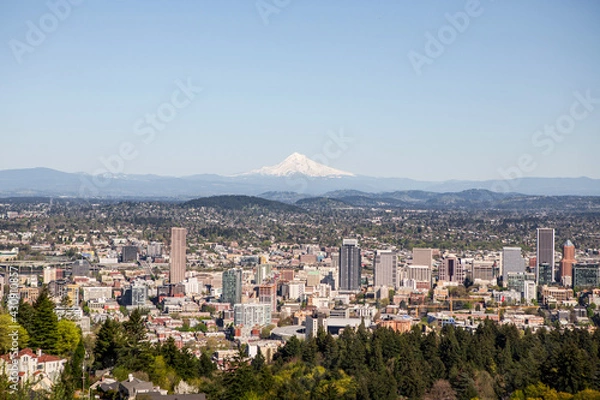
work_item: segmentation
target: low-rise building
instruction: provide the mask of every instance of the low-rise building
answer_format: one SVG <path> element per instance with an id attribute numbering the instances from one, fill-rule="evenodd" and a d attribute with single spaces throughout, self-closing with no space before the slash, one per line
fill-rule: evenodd
<path id="1" fill-rule="evenodd" d="M 242 325 L 247 327 L 264 326 L 271 323 L 271 304 L 234 304 L 234 324 L 238 326 Z"/>
<path id="2" fill-rule="evenodd" d="M 12 360 L 10 354 L 0 356 L 0 370 L 10 376 L 16 365 L 20 384 L 25 382 L 34 383 L 42 379 L 47 378 L 54 383 L 59 379 L 64 369 L 67 359 L 51 355 L 44 354 L 40 348 L 35 354 L 30 348 L 25 348 L 18 353 L 16 357 Z"/>
<path id="3" fill-rule="evenodd" d="M 596 263 L 589 263 L 585 264 L 579 263 L 574 265 L 572 269 L 573 271 L 572 286 L 575 288 L 594 288 L 600 286 L 600 264 Z"/>
<path id="4" fill-rule="evenodd" d="M 411 318 L 406 318 L 402 317 L 402 318 L 393 319 L 378 321 L 377 326 L 391 329 L 396 332 L 400 333 L 404 333 L 409 332 L 412 326 L 412 322 Z"/>
<path id="5" fill-rule="evenodd" d="M 541 290 L 542 298 L 542 303 L 546 305 L 549 304 L 555 304 L 560 305 L 566 302 L 570 302 L 574 297 L 573 290 L 564 288 L 555 287 L 544 285 Z"/>

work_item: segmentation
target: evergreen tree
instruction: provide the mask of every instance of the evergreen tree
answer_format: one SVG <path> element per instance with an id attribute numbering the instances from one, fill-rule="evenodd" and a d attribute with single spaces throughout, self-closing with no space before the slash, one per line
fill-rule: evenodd
<path id="1" fill-rule="evenodd" d="M 265 358 L 262 354 L 262 353 L 259 347 L 256 355 L 253 359 L 251 363 L 252 369 L 256 372 L 261 372 L 265 367 L 266 362 Z"/>
<path id="2" fill-rule="evenodd" d="M 257 394 L 260 390 L 256 377 L 251 366 L 239 356 L 231 361 L 231 369 L 232 371 L 225 375 L 224 379 L 225 391 L 224 399 L 233 400 L 243 399 L 247 395 L 251 393 Z"/>
<path id="3" fill-rule="evenodd" d="M 177 365 L 174 366 L 178 376 L 185 380 L 189 380 L 194 378 L 198 376 L 198 368 L 199 360 L 186 347 L 179 352 L 178 361 Z"/>
<path id="4" fill-rule="evenodd" d="M 144 323 L 144 318 L 139 310 L 140 309 L 135 308 L 131 314 L 128 321 L 123 322 L 123 326 L 126 336 L 127 345 L 132 346 L 136 345 L 145 338 L 146 330 Z"/>
<path id="5" fill-rule="evenodd" d="M 187 380 L 198 377 L 200 369 L 200 362 L 186 347 L 180 351 L 177 347 L 173 338 L 171 336 L 164 345 L 160 347 L 159 354 L 162 355 L 167 365 L 173 369 L 180 378 Z M 212 372 L 212 369 L 207 372 Z M 206 364 L 205 367 L 209 367 Z"/>
<path id="6" fill-rule="evenodd" d="M 146 330 L 144 323 L 144 319 L 139 310 L 135 309 L 129 317 L 128 321 L 123 322 L 123 339 L 125 344 L 120 350 L 118 356 L 119 361 L 118 365 L 122 366 L 131 371 L 148 371 L 148 364 L 152 362 L 152 356 L 148 344 L 141 341 L 145 338 Z"/>
<path id="7" fill-rule="evenodd" d="M 85 386 L 89 386 L 89 376 L 87 371 L 84 371 L 85 351 L 84 343 L 81 337 L 76 347 L 71 356 L 70 361 L 66 365 L 63 374 L 63 379 L 66 389 L 70 391 L 70 388 L 81 388 L 82 384 L 82 374 L 84 372 Z"/>
<path id="8" fill-rule="evenodd" d="M 455 333 L 456 329 L 451 325 L 447 325 L 443 327 L 439 347 L 440 357 L 450 378 L 454 378 L 453 374 L 462 366 L 461 352 L 459 343 Z"/>
<path id="9" fill-rule="evenodd" d="M 204 352 L 203 352 L 200 358 L 199 363 L 199 375 L 205 377 L 210 377 L 215 370 L 217 369 L 216 365 L 212 362 L 211 358 Z"/>
<path id="10" fill-rule="evenodd" d="M 427 387 L 423 374 L 419 367 L 420 365 L 415 358 L 412 351 L 410 349 L 406 352 L 398 356 L 395 361 L 395 369 L 394 376 L 396 380 L 398 389 L 398 393 L 410 399 L 420 399 Z"/>
<path id="11" fill-rule="evenodd" d="M 570 341 L 565 341 L 561 350 L 558 354 L 558 359 L 556 363 L 558 367 L 556 372 L 555 379 L 552 383 L 552 387 L 559 391 L 571 393 L 576 393 L 591 386 L 591 380 L 589 374 L 591 365 L 588 365 L 584 350 L 580 349 L 576 344 Z"/>
<path id="12" fill-rule="evenodd" d="M 175 366 L 179 361 L 179 350 L 176 345 L 173 337 L 169 337 L 165 343 L 160 347 L 159 352 L 164 358 L 167 365 L 171 366 Z"/>
<path id="13" fill-rule="evenodd" d="M 19 301 L 19 308 L 17 316 L 17 322 L 25 329 L 26 329 L 30 336 L 33 331 L 34 327 L 33 328 L 33 323 L 35 319 L 35 310 L 33 306 L 27 302 L 26 302 L 21 298 Z"/>
<path id="14" fill-rule="evenodd" d="M 475 384 L 473 379 L 469 376 L 468 372 L 464 371 L 460 371 L 456 378 L 453 386 L 456 391 L 458 400 L 470 400 L 477 397 L 477 391 L 475 388 Z"/>
<path id="15" fill-rule="evenodd" d="M 314 365 L 315 363 L 318 349 L 316 341 L 316 338 L 310 337 L 302 342 L 302 361 L 310 365 Z"/>
<path id="16" fill-rule="evenodd" d="M 366 368 L 366 357 L 367 351 L 365 343 L 365 335 L 361 333 L 360 336 L 350 327 L 346 327 L 339 337 L 338 341 L 340 344 L 340 367 L 349 374 L 356 374 L 358 371 Z"/>
<path id="17" fill-rule="evenodd" d="M 124 334 L 121 324 L 111 319 L 107 319 L 101 327 L 96 339 L 96 343 L 94 349 L 96 364 L 96 368 L 110 368 L 115 366 L 119 358 L 119 354 L 124 345 Z"/>
<path id="18" fill-rule="evenodd" d="M 322 355 L 323 360 L 322 362 L 324 367 L 328 369 L 333 370 L 337 369 L 339 352 L 338 351 L 338 346 L 337 342 L 330 333 L 326 333 L 326 334 L 319 338 L 318 336 L 317 342 L 319 350 Z"/>
<path id="19" fill-rule="evenodd" d="M 15 388 L 13 381 L 11 382 L 5 372 L 0 370 L 0 400 L 43 400 L 38 396 L 36 396 L 32 399 L 30 392 L 30 383 L 21 384 L 17 384 Z"/>
<path id="20" fill-rule="evenodd" d="M 371 399 L 388 399 L 393 400 L 397 398 L 396 389 L 397 383 L 394 377 L 386 367 L 383 360 L 381 344 L 380 340 L 374 340 L 371 347 L 372 353 L 370 357 L 370 369 L 368 373 L 365 373 L 368 379 L 368 388 Z"/>
<path id="21" fill-rule="evenodd" d="M 302 352 L 302 348 L 300 340 L 296 336 L 292 336 L 285 344 L 284 346 L 280 348 L 274 357 L 275 359 L 279 359 L 283 361 L 283 362 L 287 362 L 295 358 L 300 356 Z"/>
<path id="22" fill-rule="evenodd" d="M 428 372 L 428 386 L 433 385 L 436 381 L 444 379 L 446 376 L 446 371 L 445 366 L 440 357 L 439 350 L 438 337 L 434 330 L 424 337 L 421 343 L 421 351 L 424 360 L 428 366 L 427 370 Z"/>
<path id="23" fill-rule="evenodd" d="M 57 345 L 60 339 L 58 328 L 58 319 L 54 311 L 55 305 L 50 299 L 47 286 L 44 286 L 37 299 L 34 306 L 35 313 L 34 314 L 35 317 L 31 324 L 32 327 L 30 343 L 31 348 L 39 348 L 50 354 L 57 354 Z"/>
<path id="24" fill-rule="evenodd" d="M 78 371 L 73 371 L 71 363 L 66 363 L 60 378 L 58 382 L 54 386 L 51 393 L 50 400 L 54 400 L 73 399 L 75 391 L 76 385 L 76 377 Z M 78 383 L 81 384 L 81 381 Z"/>

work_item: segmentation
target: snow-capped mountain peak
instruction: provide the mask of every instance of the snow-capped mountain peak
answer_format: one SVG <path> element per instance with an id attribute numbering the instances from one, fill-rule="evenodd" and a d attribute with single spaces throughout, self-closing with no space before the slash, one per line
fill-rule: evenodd
<path id="1" fill-rule="evenodd" d="M 249 172 L 243 175 L 255 175 L 280 176 L 278 177 L 289 176 L 299 174 L 311 177 L 331 177 L 354 176 L 354 174 L 332 168 L 314 161 L 310 159 L 306 156 L 296 152 L 289 156 L 282 162 L 273 166 L 268 166 L 258 169 Z"/>

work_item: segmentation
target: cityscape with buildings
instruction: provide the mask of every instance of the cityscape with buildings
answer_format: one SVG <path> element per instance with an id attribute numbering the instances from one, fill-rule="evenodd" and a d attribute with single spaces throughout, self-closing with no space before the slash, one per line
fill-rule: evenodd
<path id="1" fill-rule="evenodd" d="M 496 330 L 509 327 L 527 335 L 582 331 L 595 338 L 600 321 L 600 257 L 597 213 L 584 210 L 508 211 L 465 212 L 461 210 L 412 210 L 358 207 L 303 209 L 276 202 L 256 206 L 250 197 L 228 196 L 216 199 L 216 205 L 195 207 L 196 203 L 124 202 L 104 201 L 93 204 L 74 200 L 8 199 L 0 206 L 0 235 L 2 275 L 0 281 L 10 316 L 10 299 L 18 297 L 17 310 L 36 310 L 42 300 L 51 304 L 62 336 L 79 329 L 83 354 L 84 388 L 102 398 L 129 390 L 151 393 L 154 399 L 172 393 L 219 398 L 226 393 L 210 385 L 236 372 L 245 359 L 250 365 L 263 356 L 265 365 L 282 360 L 291 343 L 309 343 L 325 336 L 338 341 L 353 331 L 377 336 L 383 329 L 397 335 L 444 336 L 449 328 L 477 336 L 493 322 Z M 129 364 L 119 352 L 106 359 L 117 339 L 106 332 L 130 325 L 133 318 L 139 324 L 139 346 L 185 353 L 197 363 L 195 379 L 185 378 L 173 364 L 174 377 L 155 378 L 154 370 Z M 28 334 L 17 354 L 19 383 L 43 392 L 59 385 L 69 359 L 69 351 L 36 346 L 26 321 L 17 316 L 15 320 Z M 416 398 L 439 389 L 424 383 Z M 108 348 L 99 346 L 99 340 L 114 341 Z M 447 380 L 460 378 L 446 369 Z M 0 361 L 5 369 L 10 365 L 6 355 Z M 70 346 L 74 352 L 78 343 L 71 338 Z M 473 377 L 473 387 L 482 384 Z M 393 231 L 395 240 L 385 234 Z"/>
<path id="2" fill-rule="evenodd" d="M 387 1 L 346 0 L 160 1 L 0 0 L 0 108 L 2 155 L 0 159 L 0 400 L 600 400 L 600 9 L 600 2 L 459 0 Z"/>

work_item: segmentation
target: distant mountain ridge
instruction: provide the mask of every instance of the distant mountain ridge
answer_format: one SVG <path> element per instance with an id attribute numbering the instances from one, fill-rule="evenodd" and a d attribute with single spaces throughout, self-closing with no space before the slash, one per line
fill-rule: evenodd
<path id="1" fill-rule="evenodd" d="M 583 212 L 600 212 L 600 197 L 570 196 L 530 196 L 518 194 L 501 194 L 483 190 L 467 190 L 467 191 L 448 193 L 419 192 L 409 191 L 376 194 L 353 191 L 340 191 L 329 193 L 323 196 L 303 198 L 285 203 L 280 201 L 267 199 L 262 197 L 238 195 L 205 197 L 192 200 L 183 203 L 183 207 L 204 207 L 222 210 L 242 210 L 253 209 L 295 213 L 303 213 L 307 210 L 325 211 L 330 210 L 365 209 L 410 209 L 433 210 L 483 210 L 487 209 L 504 210 L 559 210 Z M 271 192 L 269 196 L 274 197 L 277 193 Z"/>
<path id="2" fill-rule="evenodd" d="M 327 193 L 323 196 L 309 197 L 300 196 L 296 199 L 288 192 L 284 193 L 285 201 L 273 200 L 280 197 L 277 192 L 268 192 L 258 196 L 236 195 L 226 195 L 201 197 L 185 201 L 168 198 L 142 198 L 138 197 L 114 199 L 92 199 L 99 204 L 131 200 L 138 201 L 156 201 L 167 202 L 188 208 L 210 208 L 222 211 L 256 211 L 262 214 L 271 211 L 297 214 L 312 211 L 322 212 L 327 211 L 359 209 L 412 210 L 495 210 L 544 212 L 549 211 L 585 212 L 600 213 L 600 196 L 535 196 L 512 193 L 508 194 L 496 193 L 484 190 L 468 190 L 460 192 L 439 193 L 418 191 L 400 191 L 388 193 L 371 193 L 355 191 L 339 191 Z M 25 203 L 89 204 L 89 199 L 65 197 L 65 198 L 16 196 L 2 198 L 0 202 L 12 204 Z"/>
<path id="3" fill-rule="evenodd" d="M 546 209 L 563 210 L 589 211 L 600 212 L 600 196 L 535 196 L 513 193 L 503 194 L 480 189 L 472 189 L 467 191 L 440 193 L 413 191 L 401 191 L 390 193 L 381 193 L 377 194 L 352 191 L 339 191 L 325 194 L 323 198 L 329 198 L 346 205 L 357 207 L 415 209 L 487 209 L 522 210 L 542 210 Z M 310 199 L 305 199 L 295 202 L 298 205 Z"/>
<path id="4" fill-rule="evenodd" d="M 423 193 L 446 193 L 477 189 L 493 191 L 501 187 L 509 192 L 540 196 L 600 196 L 600 179 L 583 178 L 523 178 L 518 180 L 460 181 L 434 182 L 417 181 L 404 178 L 380 178 L 360 176 L 337 175 L 329 176 L 310 176 L 297 173 L 287 176 L 275 176 L 256 174 L 247 174 L 235 176 L 224 176 L 212 174 L 201 174 L 183 177 L 173 177 L 153 175 L 126 175 L 99 177 L 81 173 L 68 173 L 46 168 L 0 170 L 0 197 L 24 196 L 38 197 L 123 198 L 168 198 L 179 200 L 218 195 L 250 195 L 255 196 L 270 192 L 279 197 L 274 199 L 290 203 L 308 197 L 322 196 L 327 193 L 352 190 L 364 193 L 376 194 L 402 192 L 407 201 L 420 196 L 431 196 Z"/>

